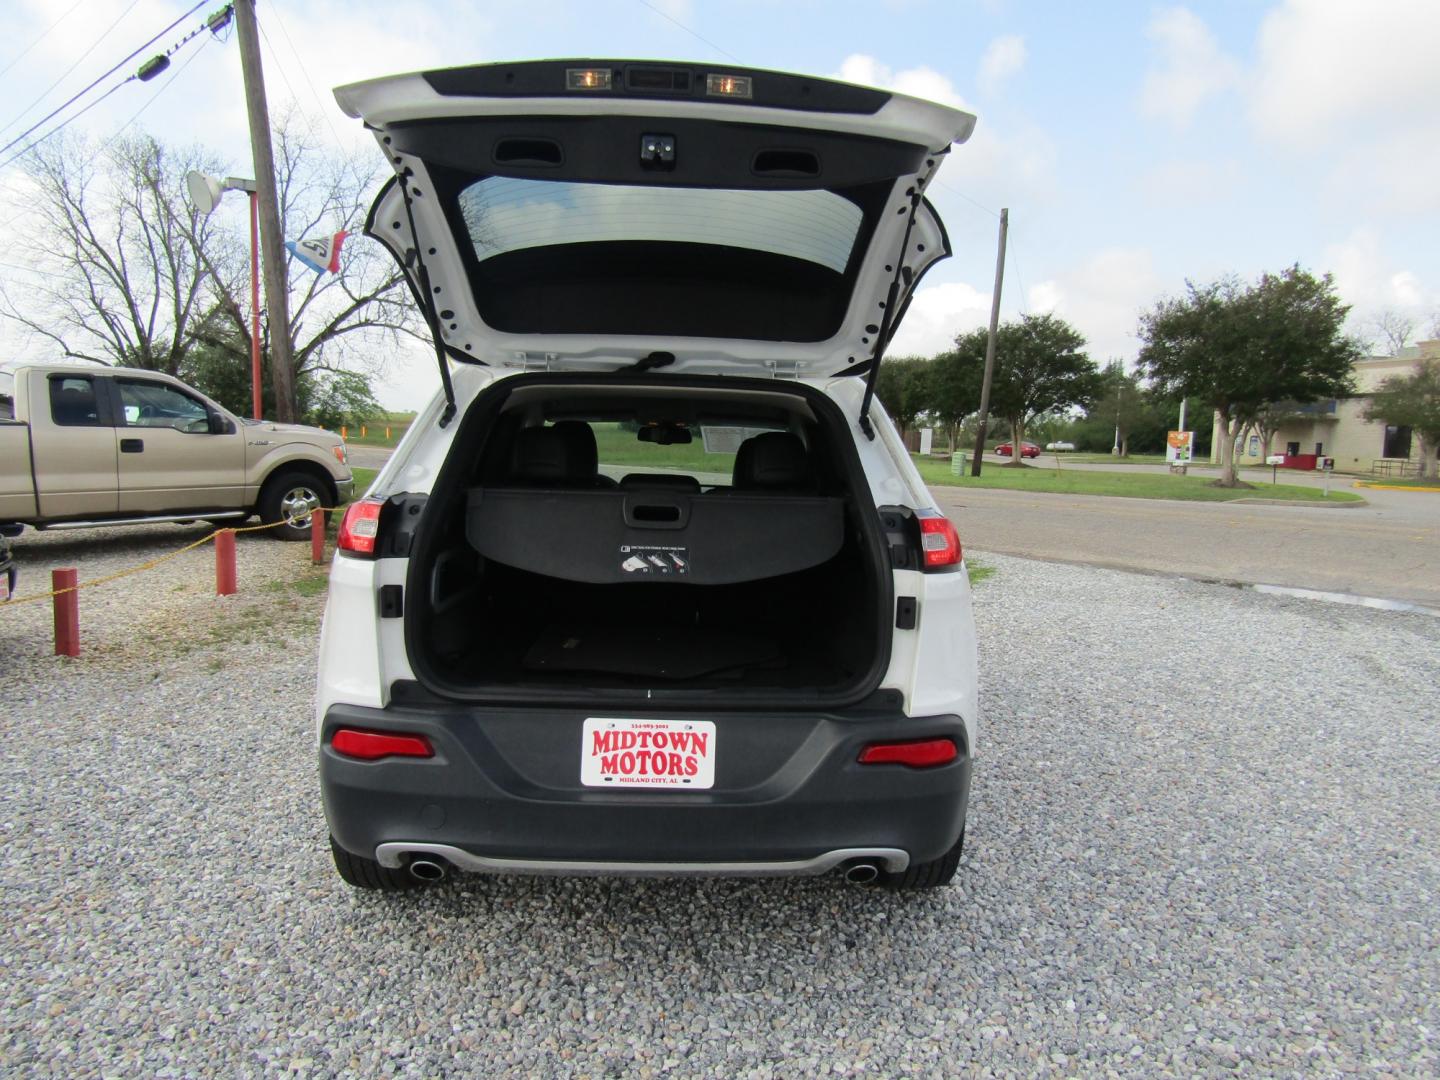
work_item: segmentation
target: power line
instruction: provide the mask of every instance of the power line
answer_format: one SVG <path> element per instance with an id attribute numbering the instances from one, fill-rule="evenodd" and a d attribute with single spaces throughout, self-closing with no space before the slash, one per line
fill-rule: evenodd
<path id="1" fill-rule="evenodd" d="M 204 6 L 207 0 L 201 0 L 199 2 L 150 39 L 133 51 L 107 71 L 96 79 L 86 87 L 74 95 L 63 104 L 4 146 L 0 148 L 0 154 L 4 153 L 23 140 L 49 120 L 68 107 L 81 97 L 92 90 L 100 83 L 112 75 L 159 39 L 172 30 L 184 20 Z M 121 16 L 122 20 L 125 14 L 138 3 L 138 0 L 132 0 L 132 3 Z M 117 19 L 116 24 L 112 24 L 112 31 L 115 25 L 118 25 L 119 20 Z M 93 50 L 94 46 L 84 54 L 88 55 L 89 51 Z M 26 113 L 30 110 L 27 107 Z M 46 94 L 50 93 L 47 89 Z M 41 98 L 43 101 L 44 94 Z"/>
<path id="2" fill-rule="evenodd" d="M 76 0 L 71 6 L 36 38 L 0 70 L 0 75 L 4 75 L 21 60 L 75 11 L 85 0 Z"/>
<path id="3" fill-rule="evenodd" d="M 52 92 L 106 39 L 137 4 L 140 0 L 133 0 L 130 4 L 102 35 L 93 42 L 57 79 L 32 102 L 0 130 L 7 130 L 22 120 L 24 116 L 37 106 Z M 75 96 L 79 97 L 115 71 L 121 65 L 117 65 Z M 35 127 L 39 126 L 70 103 L 65 104 L 37 123 Z M 27 132 L 18 137 L 22 140 Z"/>
<path id="4" fill-rule="evenodd" d="M 329 107 L 323 101 L 310 77 L 308 68 L 289 34 L 280 12 L 279 3 L 272 3 L 270 10 L 274 15 L 278 26 L 287 43 L 316 102 L 319 111 L 337 144 L 343 147 L 345 143 L 341 139 L 330 118 L 330 112 L 334 106 L 333 98 Z M 264 24 L 256 20 L 263 36 L 265 33 Z M 267 45 L 269 40 L 266 35 Z M 275 51 L 272 45 L 272 53 Z"/>
<path id="5" fill-rule="evenodd" d="M 67 127 L 103 101 L 120 88 L 134 81 L 139 81 L 142 77 L 141 73 L 134 73 L 113 86 L 97 99 L 89 103 L 79 112 L 67 118 L 48 131 L 43 135 L 33 141 L 0 164 L 0 170 L 7 168 L 41 143 L 47 140 Z M 190 32 L 185 35 L 163 52 L 160 57 L 166 60 L 166 66 L 168 66 L 168 58 L 176 53 L 193 39 L 208 29 L 211 30 L 212 36 L 216 34 L 224 25 L 224 21 L 217 21 L 217 16 L 213 15 L 207 20 Z M 163 31 L 147 42 L 124 60 L 121 61 L 122 64 L 131 59 L 140 52 L 146 49 L 156 40 L 165 33 L 174 28 L 176 24 L 202 6 L 208 1 L 202 0 L 195 7 L 183 15 Z M 128 121 L 122 127 L 126 126 L 142 113 L 158 95 L 158 92 Z M 23 137 L 23 135 L 0 149 L 0 154 L 12 147 Z M 179 73 L 178 71 L 173 75 L 163 84 L 162 88 L 169 85 Z M 228 7 L 221 10 L 228 20 L 228 14 L 230 10 Z M 37 124 L 29 130 L 32 131 L 41 125 Z M 163 65 L 154 73 L 158 74 L 158 70 L 163 70 Z M 146 67 L 142 65 L 141 72 L 143 73 Z M 108 140 L 104 145 L 109 145 L 109 142 L 113 140 L 113 135 L 112 140 Z M 113 67 L 107 75 L 113 73 Z M 97 79 L 96 83 L 102 80 Z M 183 66 L 188 66 L 188 62 Z M 200 52 L 197 48 L 196 53 Z M 102 79 L 107 76 L 101 76 Z M 92 87 L 96 84 L 92 83 Z"/>
<path id="6" fill-rule="evenodd" d="M 697 32 L 679 20 L 645 0 L 636 0 L 641 4 L 656 14 L 659 15 L 706 45 L 737 63 L 743 63 L 738 57 L 705 38 Z"/>
<path id="7" fill-rule="evenodd" d="M 122 134 L 126 128 L 133 124 L 184 71 L 204 49 L 211 39 L 206 37 L 184 62 L 170 76 L 132 116 L 113 133 L 103 146 L 107 146 Z"/>

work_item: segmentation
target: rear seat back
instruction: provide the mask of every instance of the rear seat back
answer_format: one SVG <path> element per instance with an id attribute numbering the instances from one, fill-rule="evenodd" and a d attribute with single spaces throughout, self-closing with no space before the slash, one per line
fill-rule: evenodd
<path id="1" fill-rule="evenodd" d="M 759 493 L 808 493 L 816 490 L 807 449 L 794 433 L 775 431 L 752 436 L 741 444 L 735 458 L 731 488 L 715 489 L 716 493 L 730 492 Z"/>

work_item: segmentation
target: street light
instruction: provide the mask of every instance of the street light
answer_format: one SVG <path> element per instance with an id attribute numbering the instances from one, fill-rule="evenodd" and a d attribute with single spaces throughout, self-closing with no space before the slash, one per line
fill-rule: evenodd
<path id="1" fill-rule="evenodd" d="M 256 181 L 229 176 L 222 180 L 197 171 L 191 171 L 186 174 L 186 187 L 192 205 L 202 214 L 209 215 L 227 191 L 240 191 L 248 194 L 250 203 L 252 334 L 251 354 L 252 370 L 252 419 L 262 420 L 262 383 L 260 337 L 259 260 L 259 214 Z"/>

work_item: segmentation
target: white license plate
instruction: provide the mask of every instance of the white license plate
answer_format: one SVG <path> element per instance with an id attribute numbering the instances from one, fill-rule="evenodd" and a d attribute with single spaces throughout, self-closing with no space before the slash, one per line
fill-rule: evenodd
<path id="1" fill-rule="evenodd" d="M 714 722 L 653 720 L 591 717 L 585 720 L 582 734 L 581 781 L 584 786 L 620 788 L 625 787 L 674 788 L 692 790 L 713 788 L 716 747 L 716 730 Z"/>

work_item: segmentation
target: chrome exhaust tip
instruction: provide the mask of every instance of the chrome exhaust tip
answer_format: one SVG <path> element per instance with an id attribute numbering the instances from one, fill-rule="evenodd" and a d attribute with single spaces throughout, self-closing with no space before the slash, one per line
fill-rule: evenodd
<path id="1" fill-rule="evenodd" d="M 410 862 L 408 868 L 410 875 L 416 880 L 427 883 L 435 883 L 444 880 L 447 874 L 447 867 L 442 863 L 423 858 L 417 858 Z"/>
<path id="2" fill-rule="evenodd" d="M 857 863 L 846 869 L 844 876 L 846 881 L 853 884 L 871 884 L 879 878 L 879 869 L 872 863 Z"/>

